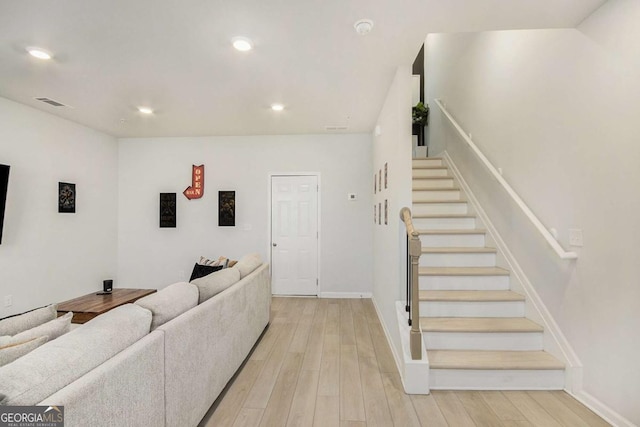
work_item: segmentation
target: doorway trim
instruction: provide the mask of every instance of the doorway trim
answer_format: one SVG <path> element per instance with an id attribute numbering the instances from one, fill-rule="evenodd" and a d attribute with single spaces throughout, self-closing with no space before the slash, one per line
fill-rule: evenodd
<path id="1" fill-rule="evenodd" d="M 272 230 L 273 230 L 272 223 L 272 181 L 273 177 L 284 176 L 282 177 L 295 176 L 316 176 L 318 185 L 317 198 L 317 225 L 318 229 L 317 248 L 317 276 L 318 282 L 316 292 L 316 298 L 320 298 L 322 285 L 321 268 L 321 241 L 322 237 L 321 196 L 322 185 L 321 180 L 321 172 L 270 172 L 269 175 L 267 184 L 268 190 L 268 220 L 267 224 L 268 230 L 268 234 L 267 251 L 269 259 L 270 269 L 270 280 L 272 280 L 273 269 L 272 256 L 272 245 L 273 241 Z"/>

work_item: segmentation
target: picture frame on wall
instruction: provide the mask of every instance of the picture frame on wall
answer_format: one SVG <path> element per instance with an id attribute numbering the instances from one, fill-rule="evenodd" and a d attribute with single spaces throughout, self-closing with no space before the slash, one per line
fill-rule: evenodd
<path id="1" fill-rule="evenodd" d="M 387 189 L 388 187 L 388 163 L 385 163 L 384 168 L 384 188 Z"/>
<path id="2" fill-rule="evenodd" d="M 177 202 L 176 193 L 160 193 L 159 202 L 159 228 L 176 228 L 177 224 Z"/>
<path id="3" fill-rule="evenodd" d="M 382 212 L 381 207 L 381 202 L 379 202 L 378 205 L 378 225 L 381 225 Z"/>
<path id="4" fill-rule="evenodd" d="M 235 191 L 218 191 L 218 226 L 235 226 Z"/>
<path id="5" fill-rule="evenodd" d="M 383 187 L 382 186 L 382 169 L 379 170 L 378 179 L 378 186 L 381 192 Z"/>
<path id="6" fill-rule="evenodd" d="M 374 174 L 374 181 L 373 179 L 374 185 L 374 196 L 377 192 L 377 174 Z"/>
<path id="7" fill-rule="evenodd" d="M 76 203 L 77 199 L 76 184 L 72 183 L 60 182 L 58 184 L 58 213 L 76 213 Z"/>
<path id="8" fill-rule="evenodd" d="M 388 201 L 389 200 L 385 199 L 384 204 L 384 224 L 387 225 L 388 225 Z"/>
<path id="9" fill-rule="evenodd" d="M 377 208 L 376 204 L 374 204 L 373 209 L 374 216 L 373 217 L 374 221 L 374 225 L 377 224 Z"/>

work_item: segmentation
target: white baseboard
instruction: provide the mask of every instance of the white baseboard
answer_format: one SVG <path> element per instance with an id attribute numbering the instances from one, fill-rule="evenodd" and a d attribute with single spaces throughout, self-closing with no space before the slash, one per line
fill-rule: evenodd
<path id="1" fill-rule="evenodd" d="M 346 299 L 355 299 L 368 298 L 372 298 L 372 292 L 360 292 L 362 293 L 354 292 L 322 292 L 317 296 L 320 298 Z"/>
<path id="2" fill-rule="evenodd" d="M 400 359 L 388 329 L 383 316 L 375 299 L 376 298 L 371 297 L 372 301 L 377 314 L 379 320 L 381 324 L 386 338 L 393 355 L 395 363 L 396 363 L 396 367 L 402 378 L 402 372 L 403 374 L 401 359 Z"/>
<path id="3" fill-rule="evenodd" d="M 636 427 L 636 425 L 610 408 L 605 404 L 583 390 L 578 393 L 573 393 L 566 391 L 610 424 L 616 427 Z"/>

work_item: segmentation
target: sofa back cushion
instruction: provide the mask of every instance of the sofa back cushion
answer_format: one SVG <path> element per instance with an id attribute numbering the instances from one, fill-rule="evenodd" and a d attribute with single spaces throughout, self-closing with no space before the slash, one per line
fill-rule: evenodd
<path id="1" fill-rule="evenodd" d="M 30 339 L 26 341 L 18 342 L 8 345 L 0 349 L 0 367 L 12 362 L 17 359 L 25 355 L 48 341 L 46 336 L 41 336 L 41 337 Z"/>
<path id="2" fill-rule="evenodd" d="M 197 286 L 199 293 L 199 299 L 198 303 L 200 304 L 226 289 L 240 280 L 240 272 L 235 268 L 228 268 L 220 270 L 198 279 L 193 280 L 191 283 Z"/>
<path id="3" fill-rule="evenodd" d="M 151 330 L 153 331 L 159 326 L 178 316 L 188 310 L 194 307 L 198 304 L 199 294 L 198 288 L 193 284 L 183 282 L 179 282 L 168 286 L 161 290 L 136 301 L 135 304 L 147 309 L 151 311 L 152 315 Z"/>
<path id="4" fill-rule="evenodd" d="M 112 357 L 149 333 L 152 315 L 150 311 L 134 304 L 126 304 L 99 316 L 66 334 L 41 346 L 20 358 L 0 368 L 0 405 L 35 405 L 58 390 L 74 381 Z"/>
<path id="5" fill-rule="evenodd" d="M 56 319 L 57 315 L 57 305 L 50 305 L 45 307 L 40 308 L 18 315 L 17 315 L 0 320 L 0 336 L 12 336 L 50 321 Z"/>
<path id="6" fill-rule="evenodd" d="M 14 342 L 18 341 L 23 342 L 39 337 L 46 336 L 49 342 L 70 331 L 71 322 L 73 316 L 73 312 L 69 312 L 64 315 L 55 319 L 15 335 L 12 338 Z"/>
<path id="7" fill-rule="evenodd" d="M 240 277 L 241 279 L 245 277 L 258 268 L 262 263 L 262 261 L 259 254 L 255 253 L 246 255 L 237 262 L 233 268 L 237 268 L 240 273 Z"/>

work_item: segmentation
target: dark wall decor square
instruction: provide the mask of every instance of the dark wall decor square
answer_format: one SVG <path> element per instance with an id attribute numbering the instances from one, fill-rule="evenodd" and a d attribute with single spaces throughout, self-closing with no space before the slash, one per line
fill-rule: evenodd
<path id="1" fill-rule="evenodd" d="M 384 206 L 384 224 L 387 225 L 388 223 L 388 199 L 385 199 Z"/>
<path id="2" fill-rule="evenodd" d="M 218 226 L 235 226 L 235 191 L 219 191 L 218 194 Z"/>
<path id="3" fill-rule="evenodd" d="M 388 163 L 385 163 L 384 168 L 384 188 L 387 189 L 388 187 Z"/>
<path id="4" fill-rule="evenodd" d="M 381 225 L 382 214 L 381 207 L 381 202 L 379 202 L 378 205 L 378 225 Z"/>
<path id="5" fill-rule="evenodd" d="M 378 188 L 379 188 L 381 192 L 383 188 L 382 185 L 382 169 L 379 170 L 378 179 Z"/>
<path id="6" fill-rule="evenodd" d="M 177 209 L 176 197 L 176 193 L 160 193 L 159 204 L 159 228 L 175 228 L 177 223 L 176 219 Z"/>
<path id="7" fill-rule="evenodd" d="M 378 193 L 377 192 L 377 176 L 378 175 L 374 174 L 374 194 Z"/>
<path id="8" fill-rule="evenodd" d="M 373 209 L 374 215 L 374 224 L 377 224 L 377 207 L 374 203 Z"/>
<path id="9" fill-rule="evenodd" d="M 77 201 L 76 185 L 72 183 L 59 182 L 58 189 L 58 213 L 76 213 L 76 199 Z"/>

